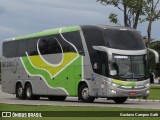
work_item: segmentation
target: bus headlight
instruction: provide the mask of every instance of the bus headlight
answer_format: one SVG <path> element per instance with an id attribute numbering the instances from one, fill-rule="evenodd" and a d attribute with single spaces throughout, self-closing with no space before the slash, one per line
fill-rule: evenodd
<path id="1" fill-rule="evenodd" d="M 117 92 L 114 90 L 110 89 L 110 91 L 112 94 L 116 94 Z"/>
<path id="2" fill-rule="evenodd" d="M 150 93 L 149 89 L 146 93 L 148 96 Z"/>
<path id="3" fill-rule="evenodd" d="M 114 87 L 117 87 L 121 85 L 119 85 L 114 83 L 110 84 Z"/>

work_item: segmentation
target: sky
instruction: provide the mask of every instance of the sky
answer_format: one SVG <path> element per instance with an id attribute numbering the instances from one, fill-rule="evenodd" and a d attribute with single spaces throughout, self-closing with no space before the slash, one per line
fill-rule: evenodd
<path id="1" fill-rule="evenodd" d="M 39 32 L 43 30 L 56 28 L 68 26 L 79 25 L 87 24 L 100 25 L 98 24 L 115 25 L 112 23 L 110 23 L 108 17 L 111 12 L 116 12 L 121 19 L 120 19 L 119 23 L 123 26 L 123 14 L 116 8 L 112 6 L 104 6 L 94 0 L 0 0 L 0 55 L 1 53 L 1 49 L 2 43 L 4 39 L 9 38 L 26 35 L 29 34 Z M 152 34 L 152 38 L 159 39 L 160 41 L 160 20 L 157 21 L 153 23 Z M 146 35 L 147 23 L 142 23 L 144 24 L 139 24 L 138 29 L 144 36 Z"/>

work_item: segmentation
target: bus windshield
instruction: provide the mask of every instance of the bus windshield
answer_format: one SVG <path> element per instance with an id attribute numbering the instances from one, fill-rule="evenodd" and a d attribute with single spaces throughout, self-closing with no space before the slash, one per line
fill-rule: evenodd
<path id="1" fill-rule="evenodd" d="M 145 65 L 146 67 L 145 63 L 146 64 L 145 56 L 127 56 L 113 55 L 113 59 L 110 67 L 110 75 L 117 78 L 132 79 L 144 78 L 146 76 L 146 72 L 145 72 L 146 70 Z"/>
<path id="2" fill-rule="evenodd" d="M 103 33 L 104 33 L 104 35 L 105 45 L 110 48 L 125 50 L 140 50 L 145 49 L 145 46 L 142 38 L 140 34 L 141 33 L 139 33 L 136 31 L 132 30 L 128 30 L 114 29 L 105 29 Z"/>

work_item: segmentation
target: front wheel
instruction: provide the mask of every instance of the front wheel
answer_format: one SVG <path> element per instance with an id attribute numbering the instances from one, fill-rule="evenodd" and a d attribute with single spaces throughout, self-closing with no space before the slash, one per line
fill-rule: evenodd
<path id="1" fill-rule="evenodd" d="M 90 96 L 89 93 L 89 89 L 87 85 L 85 84 L 84 84 L 80 87 L 79 92 L 79 98 L 84 102 L 92 103 L 95 99 L 95 98 Z"/>
<path id="2" fill-rule="evenodd" d="M 121 103 L 127 102 L 125 101 L 129 98 L 125 97 L 117 97 L 113 98 L 113 101 L 118 104 L 123 104 Z"/>

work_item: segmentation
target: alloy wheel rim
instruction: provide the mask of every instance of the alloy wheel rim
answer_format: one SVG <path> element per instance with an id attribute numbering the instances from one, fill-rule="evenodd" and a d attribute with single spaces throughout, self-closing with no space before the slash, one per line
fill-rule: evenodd
<path id="1" fill-rule="evenodd" d="M 23 92 L 23 88 L 21 86 L 18 90 L 18 95 L 21 96 Z"/>
<path id="2" fill-rule="evenodd" d="M 84 88 L 82 91 L 82 96 L 84 99 L 88 99 L 89 97 L 89 89 L 88 88 Z"/>
<path id="3" fill-rule="evenodd" d="M 31 88 L 27 88 L 27 92 L 25 93 L 27 93 L 27 97 L 30 97 L 32 93 L 31 90 Z"/>

